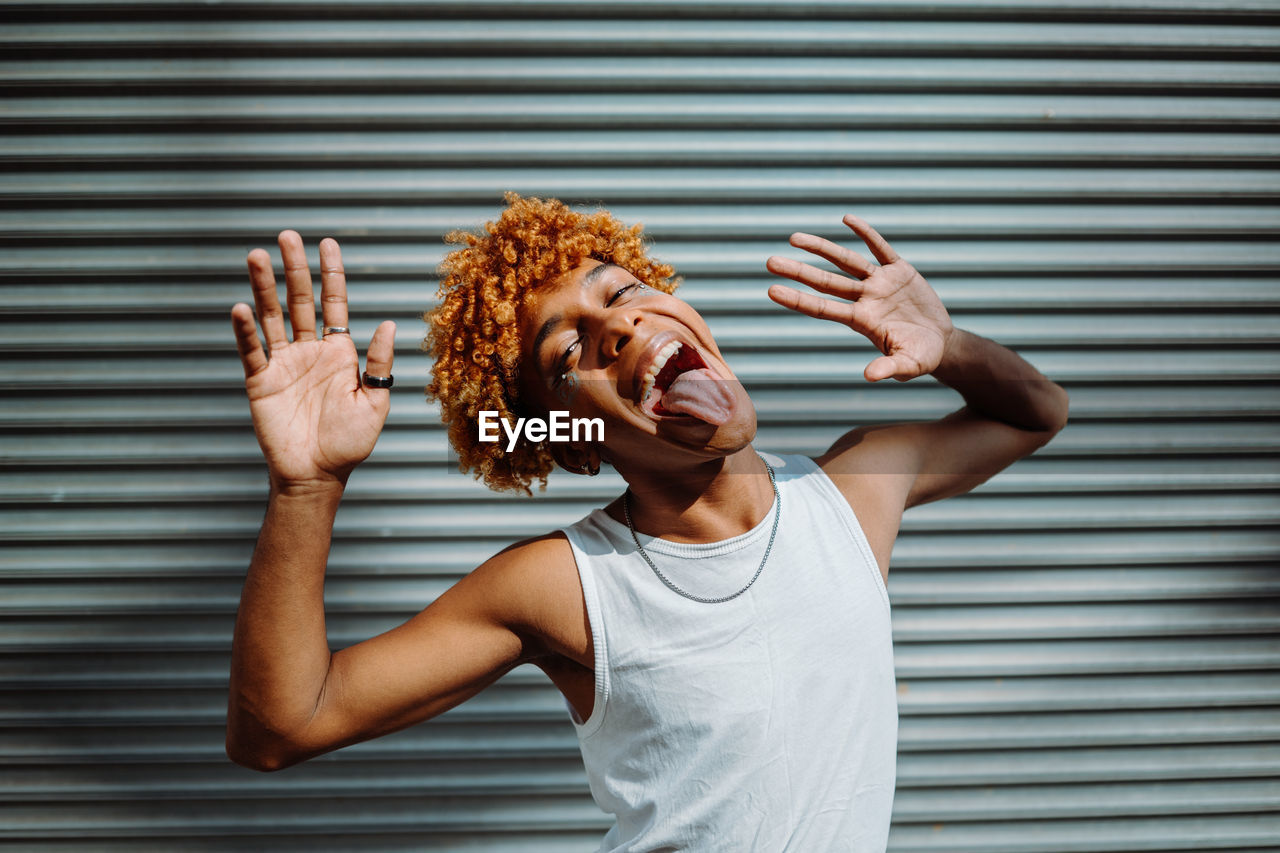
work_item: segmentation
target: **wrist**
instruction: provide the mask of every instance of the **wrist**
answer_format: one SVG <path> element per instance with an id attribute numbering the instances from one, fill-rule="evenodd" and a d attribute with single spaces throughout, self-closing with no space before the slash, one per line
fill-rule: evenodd
<path id="1" fill-rule="evenodd" d="M 290 480 L 271 477 L 269 498 L 293 501 L 306 501 L 326 503 L 335 502 L 341 498 L 345 490 L 345 478 L 341 479 L 330 477 L 301 480 Z"/>
<path id="2" fill-rule="evenodd" d="M 931 373 L 935 375 L 944 373 L 949 369 L 962 362 L 964 358 L 962 353 L 965 348 L 965 340 L 971 334 L 953 326 L 945 332 L 942 353 L 937 366 Z"/>

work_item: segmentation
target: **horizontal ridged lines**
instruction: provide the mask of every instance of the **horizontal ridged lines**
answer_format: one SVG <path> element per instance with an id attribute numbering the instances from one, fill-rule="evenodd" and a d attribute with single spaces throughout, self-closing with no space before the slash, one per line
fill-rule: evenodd
<path id="1" fill-rule="evenodd" d="M 221 731 L 232 617 L 266 491 L 226 318 L 231 303 L 247 298 L 243 254 L 286 226 L 343 240 L 358 342 L 388 316 L 401 326 L 392 417 L 375 454 L 351 482 L 330 561 L 329 626 L 335 648 L 393 627 L 510 541 L 570 522 L 622 490 L 612 471 L 592 480 L 557 472 L 540 500 L 504 500 L 454 471 L 436 409 L 421 397 L 429 364 L 416 349 L 447 231 L 495 216 L 503 190 L 562 197 L 644 222 L 656 255 L 674 264 L 758 406 L 762 449 L 816 454 L 851 425 L 938 417 L 957 401 L 930 381 L 869 387 L 858 376 L 872 350 L 844 329 L 788 315 L 767 301 L 764 263 L 795 229 L 847 240 L 838 217 L 851 210 L 870 220 L 937 286 L 959 324 L 1012 345 L 1071 390 L 1073 422 L 1053 444 L 967 496 L 907 513 L 890 580 L 902 720 L 893 853 L 1273 849 L 1280 832 L 1280 619 L 1277 385 L 1280 330 L 1277 11 L 1272 3 L 1205 0 L 999 0 L 618 2 L 590 8 L 549 0 L 223 3 L 3 3 L 11 19 L 0 32 L 0 353 L 0 459 L 0 787 L 0 844 L 29 850 L 593 850 L 608 823 L 591 802 L 562 700 L 534 668 L 522 668 L 441 719 L 276 776 L 254 775 L 225 761 Z"/>

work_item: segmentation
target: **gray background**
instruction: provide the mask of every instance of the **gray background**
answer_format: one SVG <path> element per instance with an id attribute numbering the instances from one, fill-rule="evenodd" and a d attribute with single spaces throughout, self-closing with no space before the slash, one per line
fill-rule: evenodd
<path id="1" fill-rule="evenodd" d="M 557 477 L 536 500 L 498 498 L 450 468 L 442 427 L 421 394 L 428 365 L 416 348 L 446 230 L 495 216 L 505 188 L 598 204 L 647 225 L 658 256 L 675 263 L 761 412 L 760 448 L 815 453 L 851 425 L 940 416 L 958 400 L 929 380 L 869 387 L 859 376 L 872 351 L 845 329 L 789 315 L 766 300 L 764 261 L 796 229 L 842 238 L 841 213 L 864 215 L 931 279 L 961 325 L 1011 344 L 1072 392 L 1073 422 L 1053 444 L 970 495 L 908 513 L 891 577 L 901 709 L 900 777 L 891 846 L 895 852 L 1280 850 L 1280 588 L 1277 274 L 1280 10 L 1276 3 L 1187 0 L 696 2 L 120 2 L 0 3 L 0 252 L 3 460 L 0 497 L 0 847 L 27 850 L 431 850 L 590 851 L 608 823 L 590 800 L 564 704 L 537 671 L 520 669 L 470 703 L 426 725 L 268 777 L 230 765 L 221 749 L 228 653 L 237 595 L 265 501 L 265 475 L 249 420 L 226 312 L 247 295 L 243 255 L 286 227 L 343 241 L 359 342 L 385 317 L 401 326 L 392 416 L 373 458 L 355 474 L 339 519 L 328 594 L 332 643 L 345 646 L 401 621 L 510 540 L 569 523 L 622 490 L 616 477 Z"/>

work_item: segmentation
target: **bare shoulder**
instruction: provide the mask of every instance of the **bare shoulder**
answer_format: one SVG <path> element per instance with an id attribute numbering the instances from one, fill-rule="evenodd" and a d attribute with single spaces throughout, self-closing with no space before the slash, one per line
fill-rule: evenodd
<path id="1" fill-rule="evenodd" d="M 872 474 L 907 476 L 909 466 L 916 456 L 916 445 L 924 435 L 927 425 L 920 423 L 902 423 L 897 424 L 857 427 L 847 432 L 838 439 L 822 454 L 813 459 L 829 476 L 847 477 Z"/>
<path id="2" fill-rule="evenodd" d="M 591 662 L 591 644 L 581 583 L 571 547 L 563 532 L 556 531 L 516 542 L 484 562 L 449 591 L 472 599 L 473 604 L 489 611 L 494 618 L 524 639 L 526 660 L 548 655 L 564 656 L 589 666 Z"/>
<path id="3" fill-rule="evenodd" d="M 889 426 L 858 427 L 843 435 L 824 453 L 813 459 L 834 483 L 852 509 L 876 558 L 883 576 L 887 577 L 891 552 L 898 533 L 918 465 L 911 423 Z"/>

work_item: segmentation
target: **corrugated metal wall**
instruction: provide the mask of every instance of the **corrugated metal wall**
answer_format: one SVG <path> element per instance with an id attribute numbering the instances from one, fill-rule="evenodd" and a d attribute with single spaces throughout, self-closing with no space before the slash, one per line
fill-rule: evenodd
<path id="1" fill-rule="evenodd" d="M 952 394 L 928 382 L 869 387 L 859 378 L 870 351 L 838 327 L 787 315 L 765 298 L 764 260 L 796 229 L 837 236 L 842 212 L 863 214 L 933 281 L 961 325 L 1014 346 L 1072 391 L 1073 423 L 1055 443 L 972 495 L 909 512 L 892 573 L 902 724 L 894 852 L 1280 850 L 1280 517 L 1278 158 L 1280 5 L 1252 0 L 816 0 L 800 3 L 319 0 L 0 3 L 0 232 L 3 469 L 0 482 L 0 847 L 28 850 L 590 850 L 607 824 L 590 799 L 563 704 L 537 671 L 519 671 L 441 720 L 268 777 L 230 765 L 222 746 L 228 652 L 238 591 L 264 505 L 265 485 L 226 314 L 247 293 L 242 257 L 286 226 L 344 242 L 359 342 L 385 317 L 401 323 L 392 418 L 373 458 L 355 475 L 338 523 L 329 590 L 332 643 L 344 646 L 402 620 L 503 544 L 575 519 L 621 490 L 617 479 L 560 477 L 535 501 L 498 499 L 450 470 L 443 432 L 420 393 L 428 365 L 413 349 L 446 230 L 494 216 L 505 188 L 606 205 L 645 224 L 758 401 L 763 449 L 817 452 L 849 425 L 936 416 L 956 405 Z"/>

